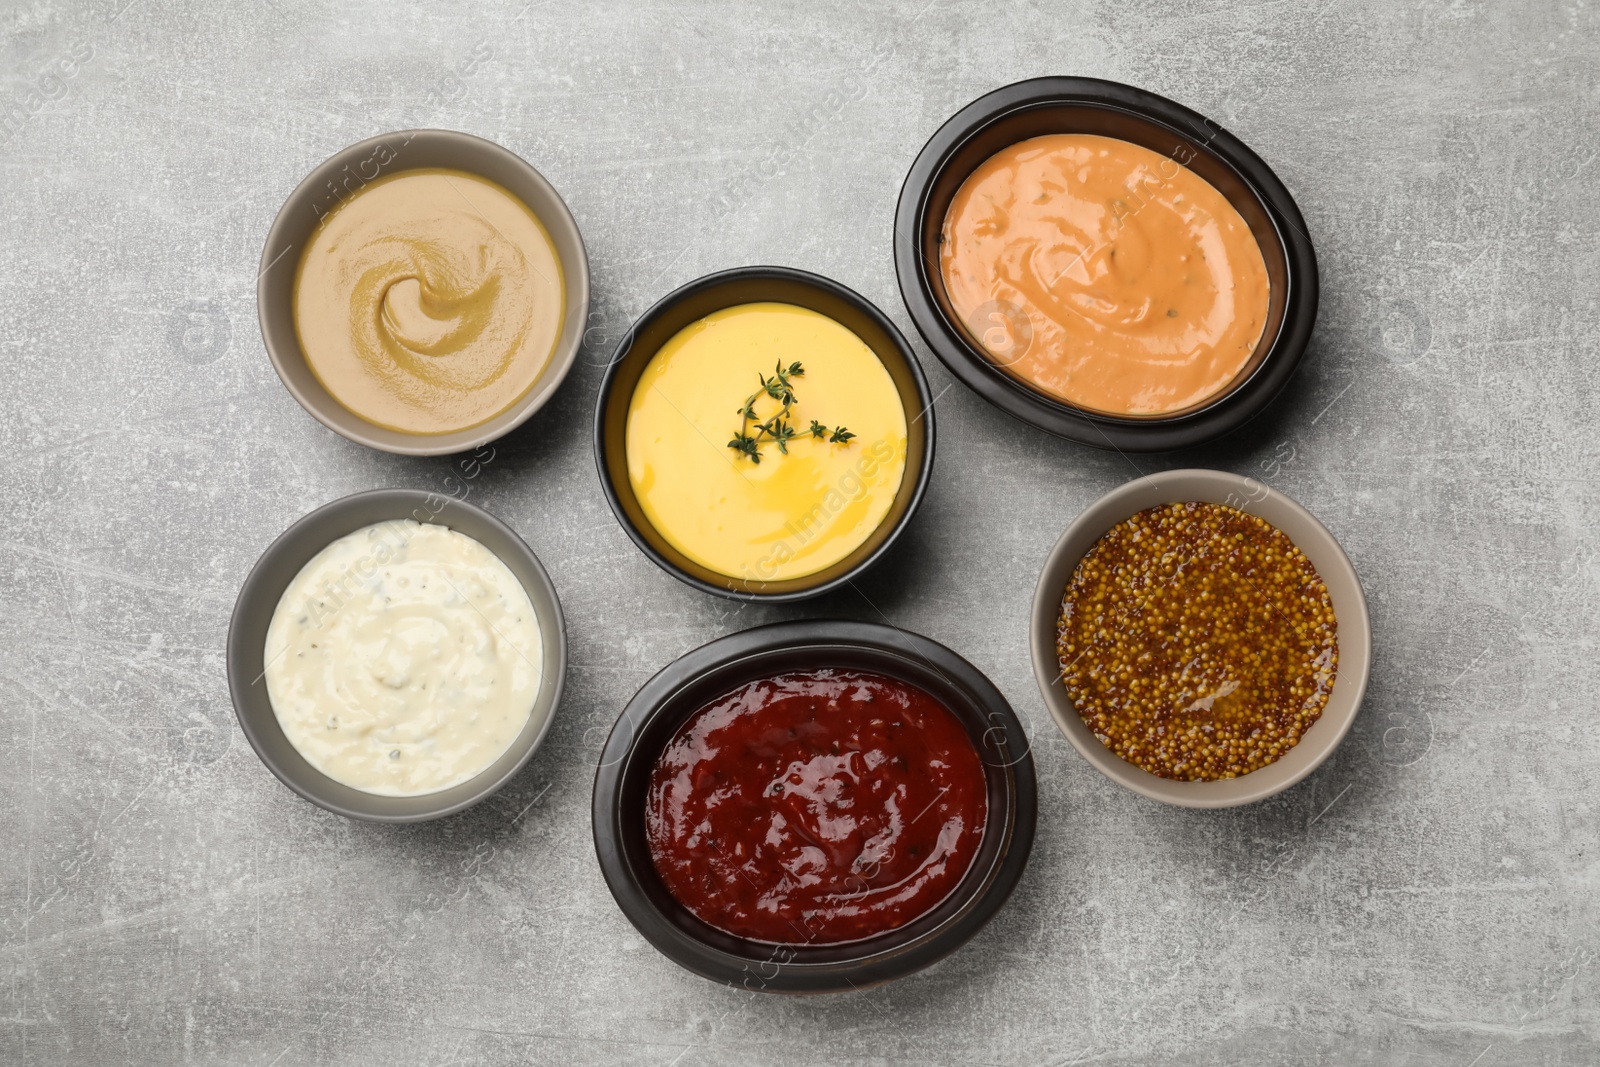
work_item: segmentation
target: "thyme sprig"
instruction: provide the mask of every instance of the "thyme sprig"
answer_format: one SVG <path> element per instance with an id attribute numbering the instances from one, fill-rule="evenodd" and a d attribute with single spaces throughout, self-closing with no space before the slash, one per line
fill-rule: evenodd
<path id="1" fill-rule="evenodd" d="M 728 447 L 759 465 L 761 461 L 761 445 L 769 440 L 775 443 L 780 454 L 788 454 L 788 442 L 800 435 L 790 420 L 796 400 L 792 380 L 805 375 L 801 362 L 792 362 L 786 369 L 779 360 L 771 377 L 758 373 L 760 388 L 748 398 L 738 410 L 742 420 L 740 429 L 728 443 Z M 825 439 L 830 443 L 846 444 L 856 435 L 843 426 L 831 428 L 813 419 L 807 432 L 815 439 Z M 780 409 L 765 420 L 759 419 L 754 406 L 763 396 L 779 402 Z"/>

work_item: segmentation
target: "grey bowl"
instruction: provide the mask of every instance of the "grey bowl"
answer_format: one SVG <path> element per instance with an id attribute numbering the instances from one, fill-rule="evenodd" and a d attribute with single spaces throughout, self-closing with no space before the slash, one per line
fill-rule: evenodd
<path id="1" fill-rule="evenodd" d="M 275 371 L 291 395 L 319 422 L 350 440 L 378 450 L 405 455 L 444 455 L 470 450 L 498 438 L 525 422 L 553 396 L 576 361 L 589 311 L 590 283 L 587 254 L 575 220 L 555 188 L 527 162 L 498 144 L 461 132 L 426 129 L 387 133 L 346 147 L 316 168 L 291 192 L 268 233 L 257 280 L 258 314 L 262 336 Z M 293 282 L 301 252 L 322 218 L 367 181 L 416 168 L 453 168 L 494 181 L 519 198 L 540 219 L 555 245 L 564 276 L 567 309 L 550 364 L 528 392 L 511 407 L 484 423 L 448 434 L 410 434 L 381 427 L 360 418 L 333 398 L 311 372 L 298 342 L 292 312 Z"/>
<path id="2" fill-rule="evenodd" d="M 1139 794 L 1174 805 L 1198 808 L 1223 808 L 1251 803 L 1284 791 L 1310 774 L 1330 755 L 1348 733 L 1364 697 L 1371 666 L 1371 626 L 1363 590 L 1355 570 L 1332 534 L 1308 511 L 1295 501 L 1251 478 L 1217 470 L 1189 469 L 1159 473 L 1131 481 L 1103 496 L 1080 515 L 1057 542 L 1043 566 L 1034 596 L 1030 627 L 1030 645 L 1035 675 L 1046 705 L 1065 737 L 1091 765 L 1115 782 Z M 1265 519 L 1286 534 L 1307 556 L 1327 585 L 1338 622 L 1339 664 L 1332 693 L 1322 715 L 1282 759 L 1234 779 L 1211 782 L 1185 782 L 1160 778 L 1122 759 L 1099 741 L 1079 716 L 1062 681 L 1057 646 L 1057 630 L 1063 592 L 1081 558 L 1110 528 L 1149 507 L 1188 500 L 1225 504 Z"/>
<path id="3" fill-rule="evenodd" d="M 501 788 L 528 762 L 549 729 L 563 689 L 566 661 L 566 631 L 556 591 L 540 562 L 523 540 L 508 526 L 481 508 L 438 494 L 415 490 L 394 489 L 363 492 L 336 500 L 300 518 L 268 547 L 243 583 L 231 620 L 225 647 L 229 690 L 241 728 L 263 763 L 290 789 L 316 804 L 347 817 L 389 823 L 417 822 L 446 816 L 480 802 Z M 542 636 L 543 676 L 529 721 L 507 751 L 476 777 L 449 789 L 414 797 L 378 796 L 344 785 L 314 769 L 284 736 L 268 697 L 263 664 L 267 628 L 284 590 L 309 560 L 335 539 L 375 523 L 403 519 L 441 524 L 479 541 L 504 562 L 523 586 L 538 615 Z"/>

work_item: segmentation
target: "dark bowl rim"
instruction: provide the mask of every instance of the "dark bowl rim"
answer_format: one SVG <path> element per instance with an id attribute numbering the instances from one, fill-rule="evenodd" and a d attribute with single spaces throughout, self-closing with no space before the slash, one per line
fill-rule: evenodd
<path id="1" fill-rule="evenodd" d="M 1038 818 L 1037 781 L 1032 756 L 1032 737 L 998 687 L 964 657 L 930 638 L 886 624 L 837 620 L 805 620 L 774 623 L 732 633 L 695 648 L 662 668 L 631 699 L 606 740 L 596 770 L 592 808 L 595 851 L 606 884 L 623 913 L 642 936 L 671 961 L 709 980 L 770 993 L 822 993 L 858 990 L 913 974 L 956 951 L 988 924 L 1010 898 L 1030 859 Z M 1006 771 L 1007 819 L 989 821 L 984 833 L 1009 833 L 985 871 L 973 865 L 946 903 L 962 894 L 962 910 L 931 931 L 899 943 L 891 933 L 849 944 L 868 950 L 856 959 L 823 963 L 775 960 L 775 952 L 787 947 L 751 941 L 752 955 L 740 957 L 696 940 L 654 906 L 619 844 L 621 813 L 619 796 L 632 768 L 646 774 L 654 761 L 633 758 L 638 741 L 656 717 L 668 713 L 679 693 L 710 672 L 776 651 L 831 648 L 882 655 L 884 663 L 918 661 L 978 701 L 992 730 L 1000 730 L 1011 758 L 997 768 Z"/>
<path id="2" fill-rule="evenodd" d="M 957 379 L 1006 414 L 1047 433 L 1091 447 L 1128 452 L 1160 452 L 1197 446 L 1234 431 L 1264 410 L 1285 386 L 1301 362 L 1313 331 L 1321 295 L 1315 250 L 1301 212 L 1285 185 L 1254 151 L 1214 121 L 1166 97 L 1119 82 L 1077 76 L 1052 76 L 1025 80 L 996 89 L 972 101 L 940 126 L 919 152 L 902 185 L 894 225 L 894 257 L 901 294 L 914 325 L 935 355 Z M 957 149 L 983 130 L 1013 114 L 1054 105 L 1075 105 L 1128 114 L 1172 131 L 1233 172 L 1257 200 L 1277 233 L 1284 255 L 1288 282 L 1283 319 L 1270 348 L 1253 371 L 1199 407 L 1170 416 L 1119 416 L 1066 405 L 1022 384 L 986 360 L 945 316 L 932 294 L 928 269 L 920 250 L 927 195 Z"/>
<path id="3" fill-rule="evenodd" d="M 539 618 L 540 627 L 552 626 L 562 653 L 548 676 L 553 676 L 550 711 L 537 733 L 511 766 L 493 778 L 486 778 L 487 770 L 461 786 L 483 781 L 461 800 L 415 815 L 386 815 L 352 809 L 313 792 L 279 763 L 261 739 L 252 715 L 247 713 L 245 692 L 250 684 L 244 681 L 238 634 L 245 613 L 261 609 L 259 587 L 266 583 L 274 558 L 295 535 L 326 520 L 331 515 L 368 499 L 402 500 L 419 507 L 441 498 L 439 493 L 408 488 L 369 489 L 337 498 L 301 516 L 278 534 L 256 560 L 241 586 L 231 613 L 225 643 L 226 672 L 230 698 L 238 724 L 258 758 L 279 781 L 300 797 L 332 813 L 360 821 L 384 824 L 405 824 L 429 821 L 462 812 L 495 794 L 522 770 L 548 737 L 564 692 L 566 675 L 567 627 L 557 591 L 541 561 L 516 531 L 486 509 L 451 497 L 443 510 L 456 507 L 504 533 L 515 545 L 520 545 L 555 609 L 553 619 Z"/>
<path id="4" fill-rule="evenodd" d="M 856 291 L 826 276 L 795 268 L 772 265 L 752 265 L 715 272 L 687 282 L 659 299 L 639 316 L 620 339 L 609 358 L 597 396 L 593 432 L 596 466 L 602 490 L 616 519 L 636 546 L 662 570 L 695 589 L 729 599 L 746 602 L 791 603 L 814 598 L 844 587 L 879 562 L 903 535 L 926 495 L 935 459 L 936 429 L 931 392 L 924 372 L 905 336 L 880 308 Z M 745 279 L 766 279 L 795 282 L 821 289 L 855 306 L 885 332 L 907 365 L 923 408 L 917 416 L 925 425 L 921 467 L 906 508 L 882 542 L 846 571 L 817 585 L 780 592 L 742 590 L 709 582 L 686 571 L 651 544 L 628 516 L 607 469 L 605 414 L 622 364 L 642 329 L 680 302 L 706 289 Z M 903 482 L 899 493 L 907 491 Z"/>

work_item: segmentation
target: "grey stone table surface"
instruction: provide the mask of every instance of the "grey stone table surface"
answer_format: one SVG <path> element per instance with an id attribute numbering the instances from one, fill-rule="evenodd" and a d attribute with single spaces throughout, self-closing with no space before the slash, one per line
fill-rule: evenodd
<path id="1" fill-rule="evenodd" d="M 1592 1064 L 1600 1060 L 1600 751 L 1596 340 L 1600 325 L 1600 8 L 1587 3 L 1222 2 L 702 4 L 672 0 L 602 9 L 537 0 L 413 4 L 280 0 L 208 10 L 161 0 L 6 4 L 0 82 L 0 484 L 9 520 L 0 535 L 0 1061 L 9 1064 L 1144 1064 Z M 738 607 L 680 586 L 632 547 L 602 500 L 589 443 L 592 406 L 609 345 L 634 315 L 677 284 L 719 268 L 770 261 L 820 271 L 859 289 L 913 334 L 892 273 L 891 228 L 898 186 L 916 151 L 946 117 L 983 92 L 1023 77 L 1064 73 L 1110 77 L 1169 95 L 1229 126 L 1274 167 L 1303 207 L 1323 268 L 1323 310 L 1305 366 L 1268 414 L 1216 446 L 1133 460 L 1064 443 L 1016 424 L 963 388 L 917 343 L 938 399 L 939 454 L 929 495 L 906 540 L 854 591 L 796 608 Z M 879 615 L 955 647 L 993 678 L 1032 728 L 1042 816 L 1032 863 L 1008 908 L 965 949 L 926 972 L 872 992 L 792 1000 L 721 987 L 682 972 L 639 939 L 608 896 L 592 853 L 588 802 L 598 744 L 637 685 L 672 658 L 713 637 L 768 620 Z M 1252 474 L 1301 500 L 1341 538 L 1367 586 L 1376 631 L 1373 684 L 1351 737 L 1319 772 L 1277 799 L 1226 813 L 1172 810 L 1126 794 L 1091 770 L 1050 724 L 1030 673 L 1024 630 L 1036 570 L 1059 531 L 1090 501 L 1138 472 L 1206 465 Z M 234 721 L 224 682 L 223 637 L 237 587 L 263 547 L 299 514 L 340 495 L 379 485 L 455 489 L 510 521 L 540 553 L 563 597 L 571 629 L 570 686 L 547 744 L 508 789 L 468 814 L 411 829 L 357 825 L 292 796 L 257 761 Z M 449 460 L 402 460 L 345 443 L 305 415 L 272 375 L 255 323 L 254 284 L 264 232 L 292 186 L 345 143 L 409 125 L 457 128 L 499 141 L 537 165 L 568 198 L 593 255 L 594 322 L 582 360 L 556 399 L 470 479 Z"/>

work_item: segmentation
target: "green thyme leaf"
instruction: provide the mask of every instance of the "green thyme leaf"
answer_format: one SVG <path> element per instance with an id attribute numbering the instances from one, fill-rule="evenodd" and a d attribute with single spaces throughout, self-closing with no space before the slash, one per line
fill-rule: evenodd
<path id="1" fill-rule="evenodd" d="M 773 440 L 781 454 L 788 454 L 788 442 L 800 434 L 788 420 L 797 401 L 790 379 L 804 376 L 803 364 L 795 360 L 785 369 L 780 360 L 775 363 L 774 374 L 770 377 L 758 372 L 759 389 L 737 410 L 742 420 L 741 428 L 727 446 L 756 463 L 761 461 L 760 445 L 764 437 Z M 842 426 L 830 431 L 827 426 L 813 419 L 807 432 L 815 439 L 826 439 L 832 443 L 846 443 L 855 436 Z M 778 401 L 782 408 L 765 421 L 757 421 L 755 403 L 763 394 Z"/>

